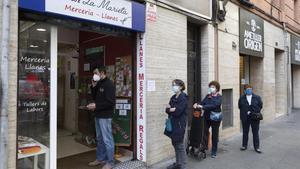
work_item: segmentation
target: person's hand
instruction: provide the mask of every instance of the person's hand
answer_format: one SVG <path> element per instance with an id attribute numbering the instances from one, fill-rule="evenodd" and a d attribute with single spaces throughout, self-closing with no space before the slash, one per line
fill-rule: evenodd
<path id="1" fill-rule="evenodd" d="M 175 112 L 176 110 L 176 108 L 170 108 L 170 112 Z"/>
<path id="2" fill-rule="evenodd" d="M 198 104 L 196 102 L 193 106 L 194 109 L 197 109 Z"/>
<path id="3" fill-rule="evenodd" d="M 95 87 L 97 84 L 97 82 L 93 80 L 92 81 L 92 87 Z"/>
<path id="4" fill-rule="evenodd" d="M 95 103 L 91 103 L 86 106 L 88 110 L 90 110 L 94 111 L 96 108 L 96 104 Z"/>
<path id="5" fill-rule="evenodd" d="M 167 108 L 171 108 L 170 104 L 169 104 L 165 107 Z"/>

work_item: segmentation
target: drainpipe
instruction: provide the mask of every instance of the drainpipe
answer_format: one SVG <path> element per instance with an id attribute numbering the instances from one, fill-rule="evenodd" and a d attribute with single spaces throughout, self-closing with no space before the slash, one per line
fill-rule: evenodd
<path id="1" fill-rule="evenodd" d="M 7 169 L 8 167 L 8 79 L 8 67 L 9 45 L 9 36 L 10 24 L 9 20 L 10 16 L 10 0 L 2 0 L 2 28 L 1 33 L 2 31 L 1 44 L 1 66 L 0 87 L 1 91 L 0 92 L 1 96 L 0 103 L 1 108 L 0 117 L 0 169 Z"/>
<path id="2" fill-rule="evenodd" d="M 293 101 L 292 94 L 292 86 L 291 67 L 291 63 L 290 48 L 288 44 L 291 43 L 288 40 L 288 33 L 286 28 L 286 24 L 287 23 L 283 22 L 284 38 L 285 50 L 287 58 L 287 64 L 286 62 L 287 69 L 286 67 L 287 73 L 287 115 L 290 115 L 292 111 L 292 99 Z"/>
<path id="3" fill-rule="evenodd" d="M 219 54 L 218 39 L 219 41 L 218 32 L 218 21 L 217 17 L 218 7 L 219 0 L 214 0 L 212 5 L 213 7 L 212 9 L 213 13 L 213 17 L 212 15 L 213 20 L 214 34 L 214 71 L 215 73 L 214 80 L 219 81 Z"/>

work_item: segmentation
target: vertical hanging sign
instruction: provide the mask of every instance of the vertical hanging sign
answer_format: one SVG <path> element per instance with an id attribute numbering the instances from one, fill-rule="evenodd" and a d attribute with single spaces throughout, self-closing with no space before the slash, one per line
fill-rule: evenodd
<path id="1" fill-rule="evenodd" d="M 138 160 L 146 162 L 146 97 L 145 93 L 146 87 L 145 63 L 145 35 L 144 33 L 141 33 L 137 34 L 137 86 L 137 158 Z"/>

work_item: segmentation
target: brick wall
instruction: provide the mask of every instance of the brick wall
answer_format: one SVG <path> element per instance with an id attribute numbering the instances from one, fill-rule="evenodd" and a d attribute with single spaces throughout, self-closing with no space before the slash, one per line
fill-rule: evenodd
<path id="1" fill-rule="evenodd" d="M 164 113 L 166 104 L 167 104 L 172 94 L 171 89 L 171 81 L 176 78 L 182 79 L 186 84 L 187 78 L 187 20 L 186 16 L 177 13 L 157 6 L 157 21 L 153 22 L 147 21 L 146 26 L 146 78 L 149 80 L 155 80 L 156 84 L 156 92 L 147 92 L 147 160 L 147 165 L 151 165 L 162 160 L 170 159 L 174 157 L 174 151 L 170 139 L 163 134 L 165 120 L 168 116 Z"/>
<path id="2" fill-rule="evenodd" d="M 274 17 L 278 23 L 282 22 L 286 22 L 288 27 L 289 28 L 294 31 L 300 33 L 300 0 L 251 0 L 252 3 L 254 3 L 256 8 L 260 10 L 260 12 L 264 12 L 268 15 Z"/>

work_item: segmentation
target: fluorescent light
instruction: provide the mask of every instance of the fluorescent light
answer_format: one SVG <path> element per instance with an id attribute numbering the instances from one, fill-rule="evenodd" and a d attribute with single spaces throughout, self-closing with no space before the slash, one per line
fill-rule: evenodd
<path id="1" fill-rule="evenodd" d="M 44 44 L 45 43 L 49 42 L 47 40 L 43 40 Z"/>
<path id="2" fill-rule="evenodd" d="M 38 28 L 35 30 L 42 32 L 46 32 L 47 30 L 43 28 Z"/>
<path id="3" fill-rule="evenodd" d="M 35 45 L 31 45 L 28 47 L 33 48 L 38 48 L 40 46 Z"/>

